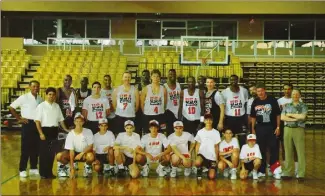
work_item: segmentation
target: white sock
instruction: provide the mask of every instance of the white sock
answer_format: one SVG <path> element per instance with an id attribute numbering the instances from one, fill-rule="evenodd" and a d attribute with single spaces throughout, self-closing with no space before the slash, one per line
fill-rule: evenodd
<path id="1" fill-rule="evenodd" d="M 298 162 L 295 162 L 295 171 L 298 171 Z"/>
<path id="2" fill-rule="evenodd" d="M 114 165 L 107 164 L 109 165 L 109 169 L 115 168 L 114 167 Z"/>
<path id="3" fill-rule="evenodd" d="M 123 164 L 119 164 L 118 167 L 120 169 L 124 169 L 124 165 Z"/>

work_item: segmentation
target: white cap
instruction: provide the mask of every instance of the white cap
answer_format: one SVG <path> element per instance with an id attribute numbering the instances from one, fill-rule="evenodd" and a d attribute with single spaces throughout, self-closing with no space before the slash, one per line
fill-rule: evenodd
<path id="1" fill-rule="evenodd" d="M 74 121 L 76 118 L 80 118 L 84 119 L 84 116 L 79 112 L 75 114 Z"/>
<path id="2" fill-rule="evenodd" d="M 159 128 L 159 122 L 156 120 L 152 120 L 149 122 L 149 126 L 153 126 L 151 125 L 155 126 L 158 126 Z"/>
<path id="3" fill-rule="evenodd" d="M 124 127 L 128 125 L 130 125 L 134 126 L 134 122 L 130 120 L 127 120 L 126 122 L 125 120 Z"/>
<path id="4" fill-rule="evenodd" d="M 254 134 L 250 134 L 247 136 L 247 140 L 256 140 L 256 135 Z"/>
<path id="5" fill-rule="evenodd" d="M 183 122 L 181 121 L 175 121 L 173 124 L 174 127 L 183 127 Z"/>
<path id="6" fill-rule="evenodd" d="M 99 119 L 99 124 L 108 124 L 108 120 L 103 118 L 104 119 Z"/>

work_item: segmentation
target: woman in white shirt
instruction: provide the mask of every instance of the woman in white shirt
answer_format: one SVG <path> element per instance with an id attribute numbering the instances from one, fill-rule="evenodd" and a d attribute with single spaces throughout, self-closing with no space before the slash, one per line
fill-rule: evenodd
<path id="1" fill-rule="evenodd" d="M 76 168 L 75 162 L 86 162 L 84 166 L 84 171 L 83 176 L 88 177 L 92 172 L 92 164 L 94 160 L 94 153 L 92 152 L 93 148 L 93 135 L 90 129 L 83 128 L 84 121 L 84 117 L 79 113 L 77 113 L 74 118 L 75 129 L 70 132 L 67 137 L 65 143 L 65 151 L 58 153 L 56 157 L 58 162 L 58 177 L 68 177 L 69 175 L 72 179 L 75 175 Z M 68 172 L 70 168 L 70 173 Z"/>
<path id="2" fill-rule="evenodd" d="M 52 172 L 53 163 L 55 155 L 55 147 L 57 142 L 58 134 L 58 128 L 59 122 L 64 131 L 69 132 L 64 123 L 64 118 L 62 114 L 61 110 L 58 104 L 54 102 L 56 95 L 56 89 L 50 86 L 46 91 L 46 100 L 37 106 L 36 112 L 35 119 L 36 126 L 41 139 L 40 143 L 39 160 L 39 166 L 40 174 L 42 178 L 55 178 Z"/>

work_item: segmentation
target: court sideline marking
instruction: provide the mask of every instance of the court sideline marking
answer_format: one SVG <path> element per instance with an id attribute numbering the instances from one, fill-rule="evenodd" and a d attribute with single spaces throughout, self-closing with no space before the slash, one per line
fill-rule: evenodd
<path id="1" fill-rule="evenodd" d="M 2 182 L 1 181 L 1 185 L 2 185 L 14 178 L 19 175 L 18 173 L 13 176 L 7 179 Z"/>

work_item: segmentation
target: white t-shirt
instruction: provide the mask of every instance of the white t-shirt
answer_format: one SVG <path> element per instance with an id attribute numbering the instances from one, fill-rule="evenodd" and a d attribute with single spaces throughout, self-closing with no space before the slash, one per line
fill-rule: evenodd
<path id="1" fill-rule="evenodd" d="M 141 143 L 143 148 L 145 148 L 145 151 L 150 154 L 154 156 L 156 156 L 162 152 L 163 150 L 163 148 L 161 147 L 167 148 L 169 144 L 169 143 L 165 135 L 160 133 L 159 132 L 156 138 L 152 138 L 150 134 L 151 133 L 144 135 L 141 139 Z"/>
<path id="2" fill-rule="evenodd" d="M 204 128 L 200 130 L 199 130 L 195 138 L 196 141 L 200 143 L 199 152 L 197 153 L 203 155 L 206 159 L 214 161 L 218 160 L 217 159 L 215 151 L 215 145 L 219 144 L 221 140 L 220 135 L 220 133 L 215 129 L 208 131 Z"/>
<path id="3" fill-rule="evenodd" d="M 147 94 L 145 99 L 144 108 L 144 114 L 147 115 L 157 115 L 162 114 L 165 112 L 164 103 L 164 87 L 160 85 L 159 93 L 158 94 L 154 94 L 152 90 L 152 85 L 150 84 L 148 85 L 147 86 Z"/>
<path id="4" fill-rule="evenodd" d="M 255 98 L 253 97 L 252 97 L 248 100 L 247 104 L 247 108 L 246 112 L 249 116 L 251 112 L 251 106 Z"/>
<path id="5" fill-rule="evenodd" d="M 201 105 L 200 98 L 199 89 L 195 89 L 195 90 L 192 96 L 188 93 L 188 89 L 185 89 L 184 92 L 183 101 L 182 112 L 183 118 L 184 116 L 187 120 L 192 121 L 199 120 L 201 115 Z"/>
<path id="6" fill-rule="evenodd" d="M 36 98 L 33 96 L 31 92 L 22 95 L 12 103 L 11 103 L 10 107 L 17 109 L 19 106 L 21 110 L 21 115 L 22 117 L 30 120 L 34 120 L 36 109 L 39 104 L 43 101 L 41 97 L 38 94 Z"/>
<path id="7" fill-rule="evenodd" d="M 64 120 L 63 114 L 62 114 L 60 106 L 56 103 L 53 102 L 51 105 L 48 101 L 44 101 L 37 106 L 35 115 L 34 120 L 40 121 L 42 127 L 58 127 L 59 123 L 60 122 Z"/>
<path id="8" fill-rule="evenodd" d="M 170 144 L 172 146 L 176 146 L 180 153 L 183 154 L 189 154 L 188 143 L 188 142 L 195 143 L 195 141 L 193 135 L 187 132 L 183 132 L 181 136 L 176 136 L 175 132 L 168 136 L 169 145 Z"/>
<path id="9" fill-rule="evenodd" d="M 99 132 L 94 135 L 94 147 L 96 154 L 107 154 L 107 152 L 104 152 L 104 148 L 109 147 L 107 146 L 112 147 L 114 146 L 115 138 L 114 134 L 110 131 L 108 131 L 104 134 L 102 136 Z"/>
<path id="10" fill-rule="evenodd" d="M 180 99 L 181 87 L 179 83 L 176 83 L 176 88 L 172 90 L 172 88 L 171 90 L 166 82 L 164 85 L 167 91 L 167 104 L 166 109 L 167 109 L 174 113 L 176 119 L 177 117 L 178 119 L 178 113 L 180 105 Z"/>
<path id="11" fill-rule="evenodd" d="M 88 114 L 87 119 L 90 121 L 97 121 L 100 119 L 106 118 L 106 110 L 109 109 L 110 109 L 110 105 L 108 99 L 101 97 L 97 99 L 93 98 L 92 96 L 88 96 L 84 101 L 82 110 L 83 109 L 87 110 Z"/>
<path id="12" fill-rule="evenodd" d="M 124 85 L 120 85 L 116 90 L 116 113 L 119 116 L 124 117 L 131 118 L 135 117 L 136 96 L 135 95 L 135 88 L 132 84 L 130 87 L 129 91 L 125 92 L 124 89 Z"/>
<path id="13" fill-rule="evenodd" d="M 239 149 L 239 144 L 237 138 L 233 137 L 231 141 L 228 143 L 227 144 L 226 140 L 223 140 L 219 145 L 219 152 L 227 152 L 233 149 L 237 149 L 235 148 Z M 226 158 L 232 155 L 230 154 L 226 154 L 228 155 L 224 155 L 224 158 Z"/>
<path id="14" fill-rule="evenodd" d="M 73 150 L 79 153 L 84 151 L 85 148 L 90 145 L 94 143 L 94 141 L 93 134 L 91 130 L 86 128 L 83 128 L 82 132 L 78 134 L 76 134 L 74 130 L 70 131 L 67 136 L 65 143 L 65 149 L 69 150 Z"/>
<path id="15" fill-rule="evenodd" d="M 236 117 L 237 116 L 241 116 L 245 115 L 246 111 L 245 104 L 248 100 L 248 93 L 247 89 L 243 88 L 244 87 L 239 86 L 239 91 L 237 92 L 232 92 L 229 87 L 226 89 L 221 92 L 223 93 L 221 93 L 225 103 L 225 115 L 230 116 Z"/>
<path id="16" fill-rule="evenodd" d="M 259 146 L 258 144 L 255 144 L 253 148 L 251 148 L 247 145 L 249 144 L 245 144 L 244 146 L 243 144 L 240 154 L 240 158 L 241 160 L 245 160 L 245 163 L 251 162 L 247 160 L 249 159 L 248 158 L 252 157 L 256 157 L 257 158 L 262 159 L 262 157 Z"/>
<path id="17" fill-rule="evenodd" d="M 141 142 L 139 134 L 133 132 L 131 136 L 128 136 L 126 132 L 121 132 L 123 133 L 119 133 L 115 141 L 115 143 L 121 146 L 125 146 L 134 149 L 138 146 L 141 146 Z M 123 153 L 127 156 L 131 158 L 133 158 L 133 154 L 128 151 L 123 151 Z"/>
<path id="18" fill-rule="evenodd" d="M 111 107 L 112 104 L 112 96 L 114 89 L 109 90 L 101 89 L 101 95 L 102 97 L 106 97 L 108 100 Z M 109 116 L 106 118 L 113 119 L 115 116 L 115 112 L 113 112 L 111 111 Z"/>

